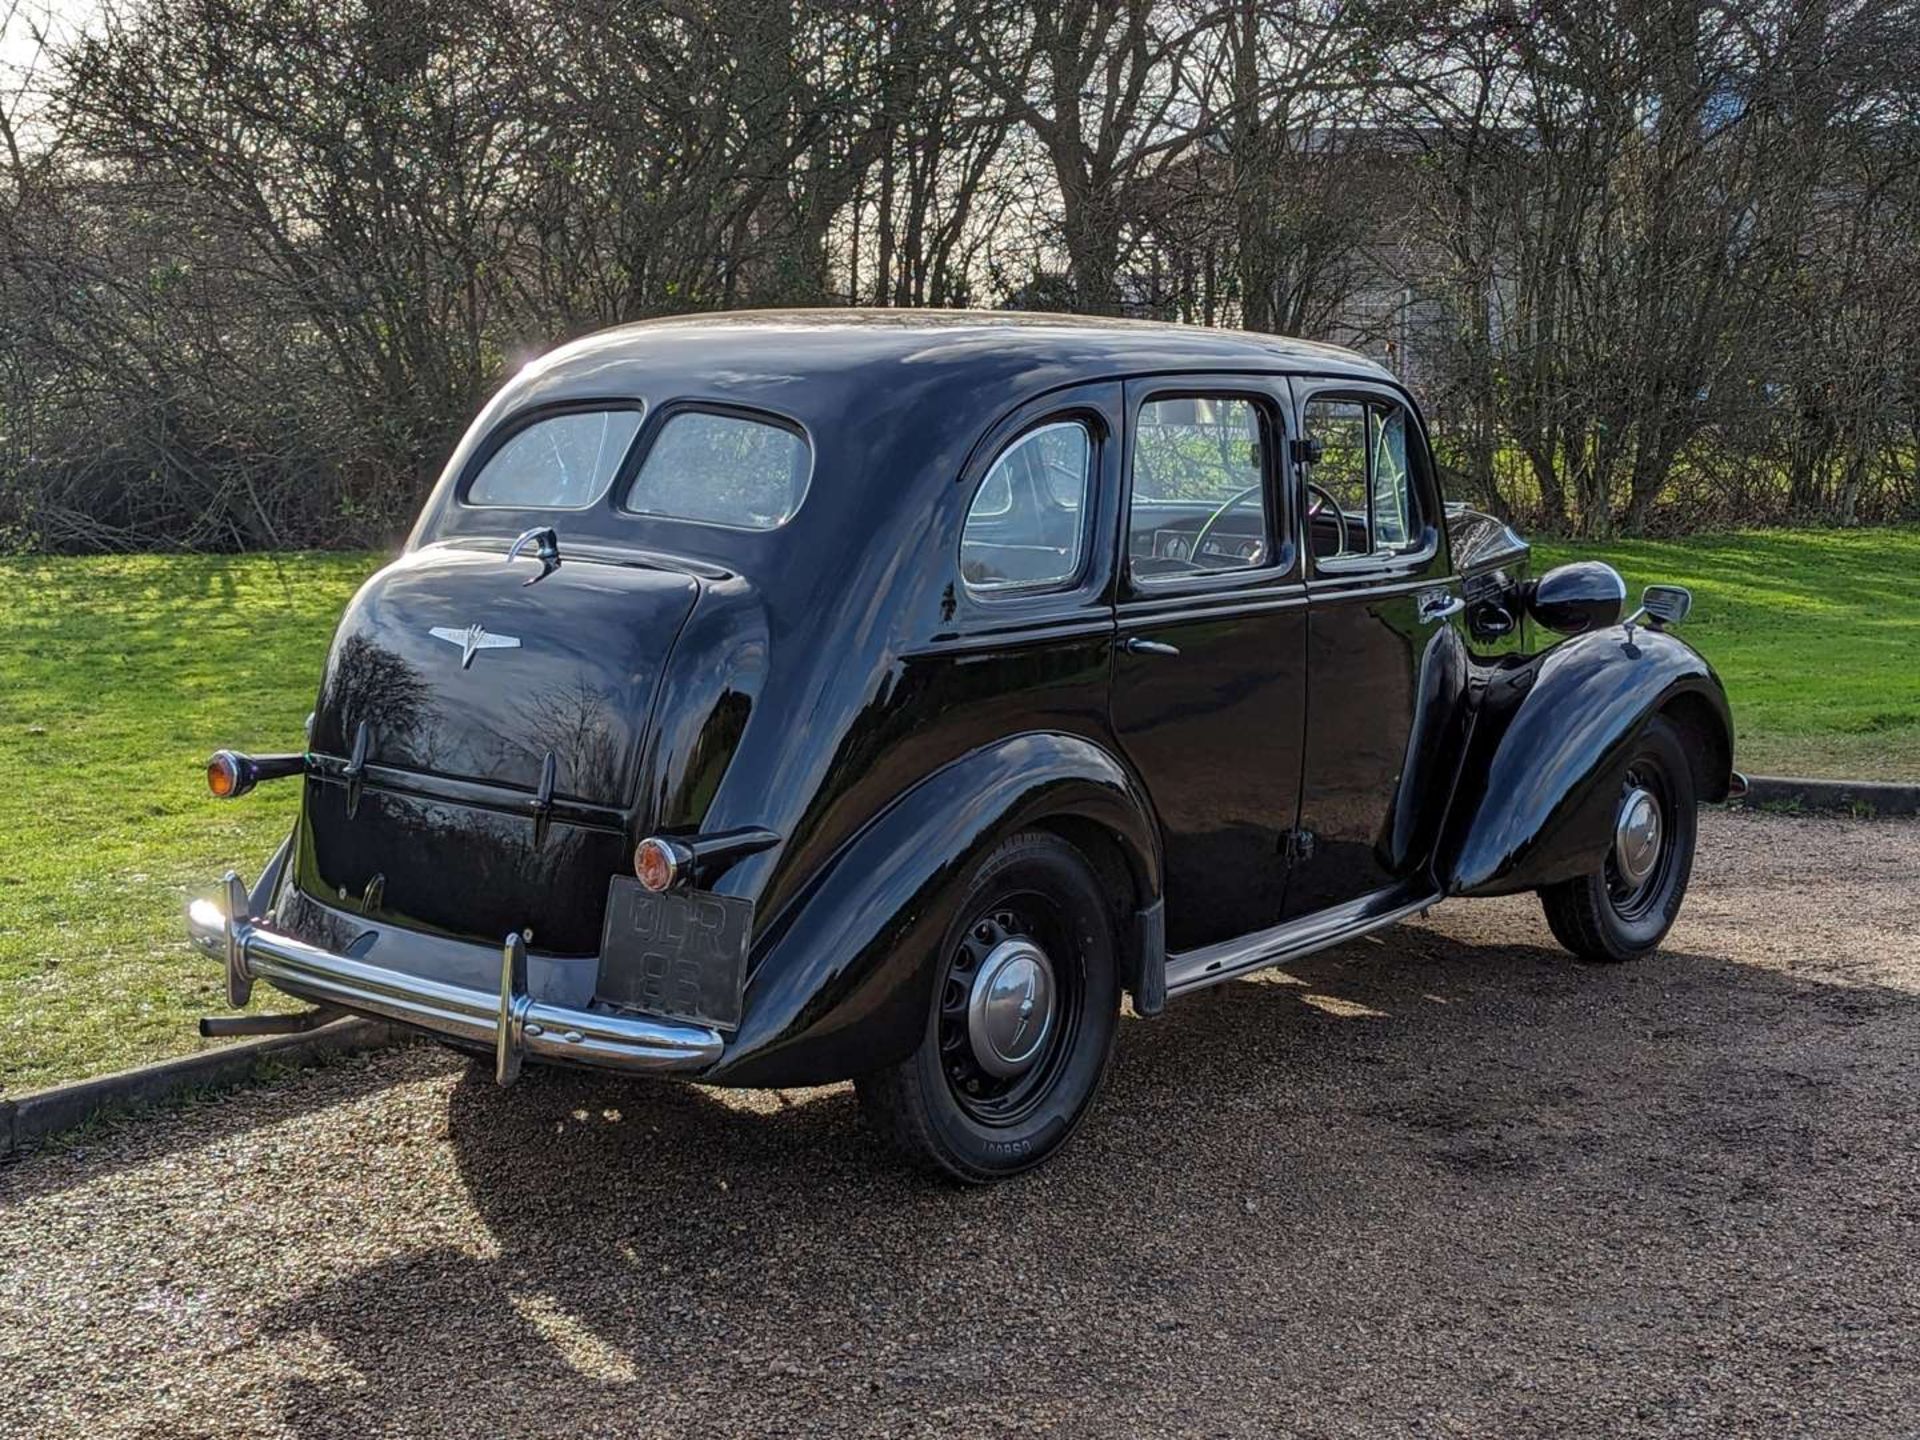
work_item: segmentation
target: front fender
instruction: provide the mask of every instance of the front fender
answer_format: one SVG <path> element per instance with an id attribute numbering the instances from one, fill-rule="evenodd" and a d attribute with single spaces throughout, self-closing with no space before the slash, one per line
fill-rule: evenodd
<path id="1" fill-rule="evenodd" d="M 1708 727 L 1713 768 L 1721 770 L 1731 753 L 1731 722 L 1723 686 L 1701 655 L 1668 633 L 1641 625 L 1618 626 L 1571 639 L 1523 662 L 1491 668 L 1483 677 L 1465 759 L 1436 860 L 1437 878 L 1446 894 L 1487 895 L 1516 892 L 1590 873 L 1601 865 L 1611 838 L 1617 792 L 1632 741 L 1651 715 L 1672 706 L 1689 725 Z M 1724 796 L 1726 773 L 1704 775 L 1701 798 Z"/>
<path id="2" fill-rule="evenodd" d="M 1125 855 L 1144 905 L 1158 899 L 1162 880 L 1158 832 L 1141 790 L 1121 763 L 1093 740 L 1064 734 L 1033 733 L 998 742 L 957 759 L 912 787 L 847 842 L 817 880 L 802 891 L 763 932 L 751 958 L 742 1027 L 707 1080 L 736 1085 L 785 1086 L 823 1083 L 887 1067 L 910 1055 L 924 1033 L 941 936 L 978 860 L 1002 838 L 1041 822 L 1068 819 L 1101 827 Z"/>

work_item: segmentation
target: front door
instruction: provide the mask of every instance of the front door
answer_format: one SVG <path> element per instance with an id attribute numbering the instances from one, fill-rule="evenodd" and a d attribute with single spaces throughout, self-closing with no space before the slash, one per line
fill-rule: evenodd
<path id="1" fill-rule="evenodd" d="M 1309 577 L 1306 739 L 1300 819 L 1301 855 L 1293 870 L 1285 910 L 1299 917 L 1382 891 L 1420 889 L 1444 802 L 1464 693 L 1466 658 L 1457 627 L 1458 587 L 1451 579 L 1438 495 L 1419 423 L 1403 400 L 1387 387 L 1295 380 L 1299 422 L 1312 463 L 1302 465 L 1299 498 Z"/>
<path id="2" fill-rule="evenodd" d="M 1188 950 L 1272 926 L 1282 918 L 1287 886 L 1286 858 L 1298 802 L 1303 719 L 1306 598 L 1283 461 L 1288 393 L 1285 380 L 1209 376 L 1128 383 L 1127 502 L 1120 527 L 1124 547 L 1111 701 L 1113 725 L 1128 757 L 1143 777 L 1162 824 L 1165 849 L 1167 942 L 1172 951 Z"/>

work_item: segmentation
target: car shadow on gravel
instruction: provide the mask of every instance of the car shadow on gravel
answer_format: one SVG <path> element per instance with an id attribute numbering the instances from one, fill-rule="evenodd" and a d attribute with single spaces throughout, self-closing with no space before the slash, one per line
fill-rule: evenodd
<path id="1" fill-rule="evenodd" d="M 740 1095 L 547 1070 L 504 1092 L 477 1066 L 449 1096 L 451 1157 L 484 1227 L 483 1244 L 446 1243 L 312 1285 L 265 1326 L 325 1350 L 355 1378 L 286 1381 L 287 1423 L 314 1436 L 424 1427 L 451 1393 L 500 1432 L 920 1429 L 994 1416 L 1047 1416 L 1061 1430 L 1128 1430 L 1127 1413 L 1153 1413 L 1160 1428 L 1235 1431 L 1265 1407 L 1364 1404 L 1413 1424 L 1439 1402 L 1479 1424 L 1517 1426 L 1560 1385 L 1593 1420 L 1648 1421 L 1646 1406 L 1692 1404 L 1702 1324 L 1716 1344 L 1716 1384 L 1753 1377 L 1740 1403 L 1805 1383 L 1806 1354 L 1719 1324 L 1731 1312 L 1779 1302 L 1760 1257 L 1789 1255 L 1797 1289 L 1870 1285 L 1889 1214 L 1848 1204 L 1854 1181 L 1912 1146 L 1910 1059 L 1920 1032 L 1920 997 L 1889 989 L 1821 984 L 1703 954 L 1670 953 L 1642 966 L 1585 969 L 1535 945 L 1475 946 L 1420 925 L 1177 1003 L 1162 1020 L 1124 1024 L 1109 1089 L 1073 1146 L 1049 1168 L 998 1189 L 968 1192 L 900 1172 L 859 1123 L 850 1088 Z M 1581 1361 L 1615 1349 L 1636 1351 L 1635 1365 L 1596 1376 Z M 1182 1376 L 1175 1399 L 1142 1397 L 1142 1375 Z M 1509 1368 L 1516 1332 L 1533 1360 Z"/>

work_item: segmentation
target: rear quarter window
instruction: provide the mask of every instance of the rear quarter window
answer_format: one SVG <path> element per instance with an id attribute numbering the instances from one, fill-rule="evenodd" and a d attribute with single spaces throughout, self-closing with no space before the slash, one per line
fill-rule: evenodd
<path id="1" fill-rule="evenodd" d="M 1047 423 L 1018 437 L 999 455 L 978 488 L 967 515 L 961 543 L 961 575 L 971 591 L 1004 592 L 1057 588 L 1071 582 L 1081 568 L 1085 525 L 1082 516 L 1091 479 L 1094 450 L 1092 434 L 1083 422 L 1072 420 Z"/>
<path id="2" fill-rule="evenodd" d="M 805 498 L 812 460 L 806 439 L 794 429 L 772 420 L 712 411 L 681 410 L 665 419 L 628 491 L 624 508 L 637 513 L 753 530 L 773 529 L 791 518 Z"/>

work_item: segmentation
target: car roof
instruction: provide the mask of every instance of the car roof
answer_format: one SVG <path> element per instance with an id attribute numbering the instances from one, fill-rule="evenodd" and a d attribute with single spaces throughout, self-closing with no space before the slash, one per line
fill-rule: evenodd
<path id="1" fill-rule="evenodd" d="M 467 511 L 453 499 L 459 476 L 500 427 L 541 409 L 639 402 L 655 417 L 686 406 L 734 409 L 782 418 L 806 432 L 815 480 L 791 527 L 749 533 L 676 522 L 669 550 L 728 567 L 751 562 L 789 529 L 853 534 L 864 524 L 891 546 L 901 542 L 890 524 L 924 526 L 931 476 L 958 482 L 990 428 L 1052 393 L 1140 376 L 1219 373 L 1298 374 L 1393 383 L 1387 370 L 1349 350 L 1278 336 L 1141 321 L 1023 312 L 831 309 L 722 312 L 641 322 L 590 334 L 534 359 L 509 378 L 478 415 L 450 459 L 409 543 L 496 528 L 511 511 Z M 569 533 L 631 538 L 636 522 L 588 511 L 568 514 Z"/>
<path id="2" fill-rule="evenodd" d="M 965 370 L 1063 384 L 1166 371 L 1239 369 L 1336 375 L 1393 382 L 1381 365 L 1349 349 L 1276 335 L 1138 320 L 1030 312 L 825 308 L 721 312 L 642 321 L 594 333 L 557 349 L 528 366 L 525 376 L 599 373 L 629 363 L 702 369 L 720 386 L 737 379 L 756 389 L 776 372 L 783 380 L 866 369 L 895 371 L 904 366 Z"/>

